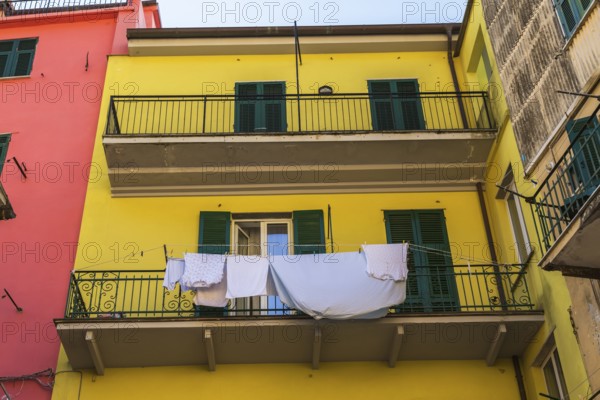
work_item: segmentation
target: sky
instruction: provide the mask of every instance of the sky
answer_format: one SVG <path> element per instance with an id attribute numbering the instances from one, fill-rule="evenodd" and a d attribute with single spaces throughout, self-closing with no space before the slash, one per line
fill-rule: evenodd
<path id="1" fill-rule="evenodd" d="M 239 0 L 220 0 L 210 1 L 188 0 L 158 0 L 163 24 L 164 27 L 275 26 L 290 26 L 296 20 L 300 26 L 315 25 L 391 24 L 410 23 L 461 23 L 468 0 L 339 0 L 335 1 L 323 0 L 257 0 L 253 1 Z"/>

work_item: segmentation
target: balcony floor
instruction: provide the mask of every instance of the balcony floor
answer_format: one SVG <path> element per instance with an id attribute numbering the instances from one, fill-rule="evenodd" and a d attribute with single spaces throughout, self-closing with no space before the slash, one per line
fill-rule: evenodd
<path id="1" fill-rule="evenodd" d="M 276 318 L 271 317 L 212 319 L 117 319 L 55 320 L 59 336 L 73 369 L 95 369 L 100 374 L 107 368 L 195 365 L 204 365 L 214 371 L 218 364 L 295 363 L 308 363 L 317 369 L 320 362 L 384 361 L 394 367 L 396 360 L 461 360 L 484 359 L 491 365 L 499 358 L 522 355 L 543 323 L 543 311 L 509 312 L 392 315 L 380 320 L 318 321 L 302 317 Z"/>
<path id="2" fill-rule="evenodd" d="M 547 270 L 554 271 L 561 271 L 563 275 L 583 278 L 600 279 L 600 257 L 598 257 L 598 239 L 600 235 L 600 186 L 595 191 L 573 220 L 541 261 L 540 266 Z"/>

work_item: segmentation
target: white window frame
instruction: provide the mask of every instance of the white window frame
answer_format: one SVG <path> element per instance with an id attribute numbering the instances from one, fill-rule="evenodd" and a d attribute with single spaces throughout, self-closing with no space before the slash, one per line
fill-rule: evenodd
<path id="1" fill-rule="evenodd" d="M 511 228 L 512 235 L 514 240 L 515 250 L 520 262 L 523 263 L 527 262 L 533 251 L 522 209 L 519 197 L 507 191 L 505 197 L 507 211 Z M 521 254 L 517 236 L 517 228 L 521 232 L 524 242 L 524 246 L 526 250 L 527 254 Z M 517 216 L 513 215 L 509 201 L 514 201 Z M 508 188 L 512 191 L 517 192 L 517 189 L 513 181 Z M 518 220 L 519 226 L 515 226 L 513 220 Z"/>
<path id="2" fill-rule="evenodd" d="M 569 394 L 566 387 L 562 385 L 566 385 L 564 375 L 561 374 L 562 370 L 562 364 L 560 361 L 560 356 L 556 346 L 554 346 L 546 359 L 542 364 L 541 367 L 547 390 L 548 388 L 548 383 L 546 379 L 545 373 L 543 372 L 547 365 L 551 363 L 554 374 L 555 379 L 561 400 L 565 400 L 569 399 Z M 561 365 L 560 369 L 556 366 Z M 558 356 L 558 362 L 556 361 Z"/>
<path id="3" fill-rule="evenodd" d="M 231 219 L 230 240 L 230 254 L 235 255 L 239 254 L 237 249 L 239 239 L 238 237 L 239 229 L 244 230 L 237 225 L 240 223 L 259 223 L 260 231 L 260 257 L 268 257 L 267 226 L 274 224 L 287 226 L 288 236 L 288 254 L 293 255 L 294 251 L 293 243 L 293 226 L 292 219 L 285 218 L 279 219 Z M 246 309 L 252 309 L 255 304 L 262 309 L 268 309 L 269 296 L 258 296 L 251 298 L 243 298 L 232 300 L 232 305 Z M 268 312 L 262 311 L 259 315 L 269 315 Z M 237 315 L 249 315 L 245 312 L 241 312 Z M 233 315 L 238 314 L 234 310 Z"/>

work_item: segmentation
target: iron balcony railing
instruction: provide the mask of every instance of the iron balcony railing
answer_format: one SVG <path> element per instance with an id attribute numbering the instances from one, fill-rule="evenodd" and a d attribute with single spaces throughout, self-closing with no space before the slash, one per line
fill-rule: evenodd
<path id="1" fill-rule="evenodd" d="M 174 318 L 215 317 L 224 318 L 275 317 L 280 318 L 302 316 L 300 312 L 289 308 L 274 296 L 232 300 L 228 307 L 221 309 L 193 306 L 193 292 L 183 292 L 178 285 L 173 291 L 163 288 L 164 271 L 108 271 L 76 271 L 72 274 L 66 308 L 65 317 L 69 319 L 122 318 Z M 411 270 L 408 279 L 408 298 L 406 303 L 390 308 L 390 315 L 402 313 L 432 313 L 529 311 L 534 309 L 522 265 L 509 265 L 501 267 L 499 272 L 489 265 L 474 265 L 470 266 L 452 266 L 418 267 Z M 505 292 L 504 296 L 499 295 L 499 290 Z"/>
<path id="2" fill-rule="evenodd" d="M 0 17 L 9 17 L 25 15 L 51 13 L 60 13 L 78 11 L 92 9 L 120 7 L 129 6 L 133 2 L 130 0 L 0 0 Z"/>
<path id="3" fill-rule="evenodd" d="M 556 163 L 545 180 L 540 185 L 535 194 L 527 200 L 531 206 L 538 236 L 543 251 L 547 252 L 578 214 L 588 200 L 600 185 L 600 126 L 597 122 L 597 112 L 583 123 L 577 124 L 570 132 L 571 142 L 563 156 Z"/>
<path id="4" fill-rule="evenodd" d="M 246 96 L 224 95 L 176 96 L 113 96 L 110 101 L 106 135 L 217 135 L 243 133 L 347 133 L 383 131 L 454 131 L 495 129 L 495 125 L 487 92 L 445 92 L 441 93 L 425 92 L 404 94 L 343 94 L 321 95 L 315 94 Z"/>

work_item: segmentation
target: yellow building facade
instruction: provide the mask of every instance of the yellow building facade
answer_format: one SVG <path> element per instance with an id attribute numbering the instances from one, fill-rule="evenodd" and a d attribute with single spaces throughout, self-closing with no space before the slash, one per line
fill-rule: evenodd
<path id="1" fill-rule="evenodd" d="M 474 3 L 462 26 L 427 26 L 300 28 L 301 62 L 298 68 L 301 90 L 298 94 L 293 30 L 202 29 L 129 31 L 129 55 L 110 57 L 93 159 L 94 167 L 88 189 L 79 246 L 65 317 L 55 320 L 63 345 L 57 371 L 82 371 L 57 375 L 54 399 L 198 396 L 231 399 L 242 396 L 301 399 L 316 396 L 353 399 L 382 396 L 406 399 L 537 399 L 539 393 L 550 393 L 551 372 L 568 387 L 571 398 L 587 398 L 586 374 L 568 316 L 569 296 L 562 275 L 537 269 L 532 217 L 526 204 L 501 187 L 527 190 L 516 144 L 479 4 Z M 358 251 L 362 244 L 411 242 L 407 301 L 379 320 L 316 321 L 289 310 L 272 299 L 252 299 L 217 312 L 193 306 L 191 292 L 162 289 L 166 258 L 217 247 L 222 253 L 270 255 L 270 244 L 279 244 L 290 257 L 307 251 L 335 261 L 336 253 Z M 557 348 L 563 371 L 557 372 Z"/>

